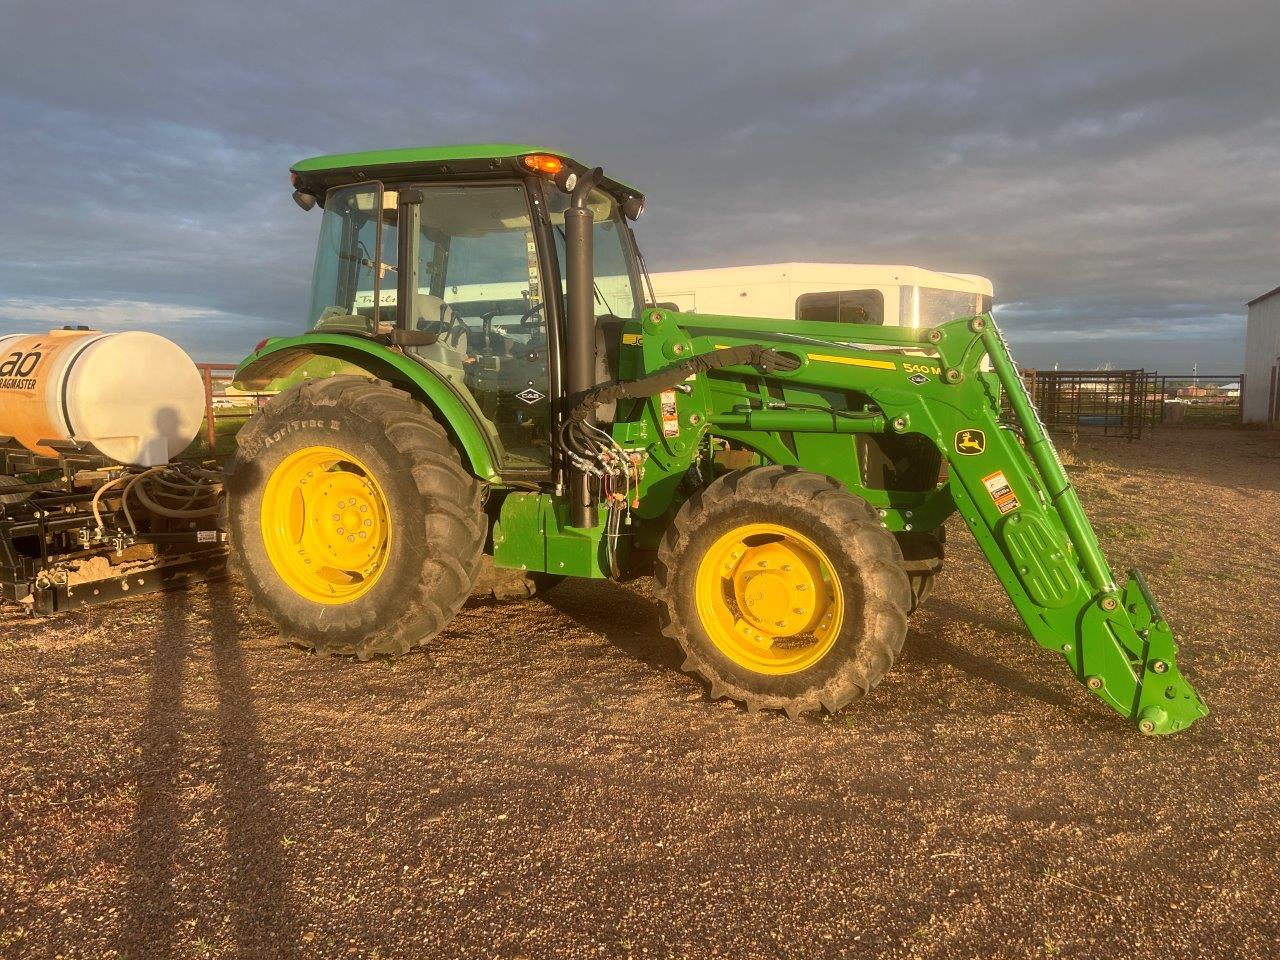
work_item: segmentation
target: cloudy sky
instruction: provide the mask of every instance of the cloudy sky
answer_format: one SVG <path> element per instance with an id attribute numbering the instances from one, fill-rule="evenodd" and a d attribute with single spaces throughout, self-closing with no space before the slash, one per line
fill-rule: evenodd
<path id="1" fill-rule="evenodd" d="M 549 3 L 170 0 L 71 2 L 4 0 L 0 56 L 0 333 L 72 323 L 153 330 L 174 337 L 200 359 L 239 359 L 263 336 L 294 331 L 303 323 L 317 214 L 303 215 L 290 200 L 287 166 L 304 156 L 350 149 L 495 140 L 538 142 L 604 167 L 650 195 L 638 234 L 654 270 L 793 260 L 897 262 L 990 276 L 1018 360 L 1037 366 L 1118 366 L 1234 372 L 1242 365 L 1245 300 L 1280 284 L 1280 11 L 1276 0 L 1070 0 L 733 3 L 714 0 Z"/>

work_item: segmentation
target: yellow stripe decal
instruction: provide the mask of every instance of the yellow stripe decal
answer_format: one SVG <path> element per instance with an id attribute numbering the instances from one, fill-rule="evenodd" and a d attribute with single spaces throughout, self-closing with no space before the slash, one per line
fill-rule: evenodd
<path id="1" fill-rule="evenodd" d="M 819 361 L 880 369 L 898 370 L 896 362 L 884 360 L 872 360 L 868 359 L 818 354 L 808 354 L 810 361 Z"/>

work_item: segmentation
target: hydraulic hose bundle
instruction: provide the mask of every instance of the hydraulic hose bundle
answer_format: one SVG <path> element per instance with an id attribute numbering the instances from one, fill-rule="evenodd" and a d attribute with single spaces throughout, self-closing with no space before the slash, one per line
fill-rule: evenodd
<path id="1" fill-rule="evenodd" d="M 720 349 L 685 360 L 657 373 L 632 381 L 610 381 L 587 390 L 570 409 L 558 431 L 556 445 L 572 466 L 597 484 L 600 497 L 609 510 L 606 526 L 606 543 L 613 572 L 617 575 L 616 545 L 626 515 L 639 505 L 641 454 L 623 449 L 609 433 L 594 424 L 592 415 L 598 407 L 621 400 L 650 397 L 678 387 L 692 376 L 729 366 L 750 365 L 765 373 L 797 369 L 800 361 L 796 358 L 756 344 Z"/>
<path id="2" fill-rule="evenodd" d="M 600 497 L 608 509 L 605 534 L 605 543 L 613 576 L 618 576 L 617 543 L 624 522 L 631 510 L 639 506 L 641 454 L 627 451 L 608 433 L 585 419 L 565 419 L 558 433 L 558 447 L 567 460 L 596 486 Z"/>
<path id="3" fill-rule="evenodd" d="M 219 510 L 218 498 L 221 493 L 223 480 L 221 472 L 190 464 L 174 463 L 144 469 L 126 468 L 98 488 L 92 500 L 92 509 L 95 522 L 100 531 L 104 529 L 101 505 L 108 496 L 119 496 L 119 507 L 131 533 L 136 535 L 139 531 L 129 500 L 134 500 L 152 515 L 169 519 L 190 520 L 216 516 Z"/>

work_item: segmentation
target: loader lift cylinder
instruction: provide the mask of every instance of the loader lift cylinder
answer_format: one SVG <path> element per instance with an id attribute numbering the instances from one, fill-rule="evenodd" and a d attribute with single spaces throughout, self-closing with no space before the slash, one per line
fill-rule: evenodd
<path id="1" fill-rule="evenodd" d="M 579 177 L 572 191 L 569 208 L 565 212 L 566 292 L 567 310 L 565 392 L 571 397 L 579 397 L 594 386 L 596 366 L 593 243 L 594 216 L 588 204 L 590 192 L 603 173 L 599 167 Z M 570 480 L 571 526 L 590 529 L 598 524 L 598 517 L 588 475 L 575 465 L 571 467 Z M 587 423 L 594 425 L 596 416 L 592 413 L 587 416 Z"/>

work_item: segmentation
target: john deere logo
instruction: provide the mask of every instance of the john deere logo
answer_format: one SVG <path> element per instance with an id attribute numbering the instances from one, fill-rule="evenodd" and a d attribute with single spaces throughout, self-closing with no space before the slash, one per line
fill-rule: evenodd
<path id="1" fill-rule="evenodd" d="M 977 455 L 985 452 L 986 439 L 983 431 L 975 429 L 967 429 L 956 432 L 954 447 L 957 453 L 964 455 Z"/>

